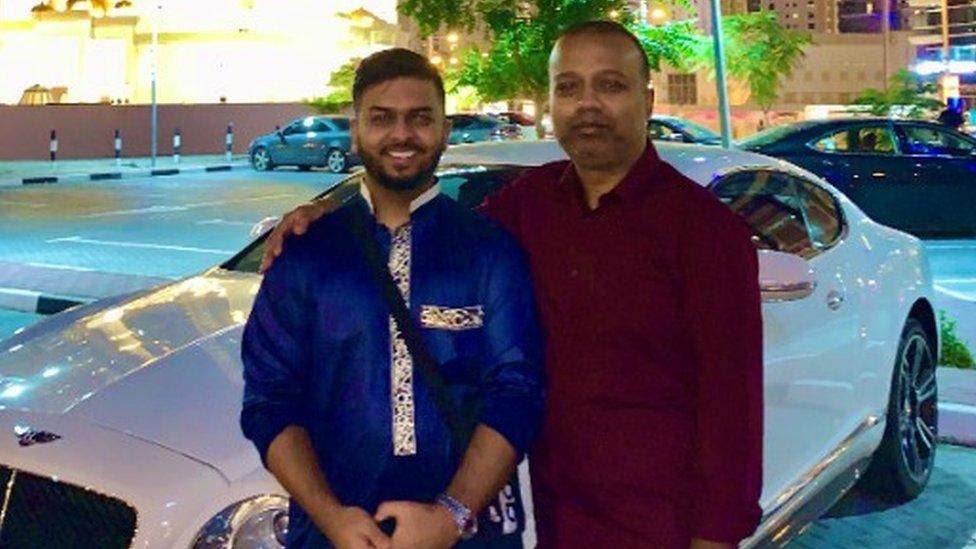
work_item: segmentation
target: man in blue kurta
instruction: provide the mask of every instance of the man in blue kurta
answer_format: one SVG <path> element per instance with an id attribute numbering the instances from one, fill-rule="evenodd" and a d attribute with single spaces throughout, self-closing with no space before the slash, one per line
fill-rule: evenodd
<path id="1" fill-rule="evenodd" d="M 531 281 L 522 252 L 512 238 L 494 224 L 439 194 L 434 173 L 451 128 L 444 115 L 444 90 L 438 72 L 423 58 L 404 49 L 375 53 L 360 64 L 355 79 L 353 139 L 365 165 L 363 195 L 295 241 L 266 274 L 244 332 L 243 349 L 245 388 L 241 424 L 245 435 L 254 442 L 265 464 L 292 497 L 288 542 L 295 547 L 520 547 L 519 532 L 488 540 L 478 536 L 475 516 L 494 499 L 537 432 L 542 409 L 541 346 Z M 458 448 L 450 428 L 415 367 L 412 356 L 350 228 L 355 218 L 366 219 L 367 233 L 387 256 L 389 270 L 447 383 L 448 399 L 458 408 L 471 398 L 481 403 L 477 424 L 467 448 Z M 397 526 L 390 537 L 379 529 L 378 522 L 394 517 Z"/>

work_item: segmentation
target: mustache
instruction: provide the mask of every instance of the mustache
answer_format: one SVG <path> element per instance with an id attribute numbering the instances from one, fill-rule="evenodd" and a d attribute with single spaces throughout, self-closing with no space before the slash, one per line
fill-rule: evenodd
<path id="1" fill-rule="evenodd" d="M 571 130 L 577 130 L 582 128 L 593 127 L 604 129 L 611 129 L 615 126 L 612 122 L 604 118 L 589 116 L 580 117 L 571 119 L 569 125 Z"/>

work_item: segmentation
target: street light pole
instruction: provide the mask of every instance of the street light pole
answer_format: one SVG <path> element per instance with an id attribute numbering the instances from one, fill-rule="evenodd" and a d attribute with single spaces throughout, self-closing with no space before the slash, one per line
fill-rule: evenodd
<path id="1" fill-rule="evenodd" d="M 720 0 L 710 0 L 712 21 L 712 30 L 714 47 L 716 80 L 721 124 L 722 144 L 725 149 L 731 148 L 732 141 L 731 136 L 731 118 L 727 92 L 726 76 L 721 13 Z"/>
<path id="2" fill-rule="evenodd" d="M 890 4 L 891 0 L 882 0 L 883 4 L 883 34 L 883 79 L 884 91 L 888 92 L 888 70 L 890 22 Z"/>
<path id="3" fill-rule="evenodd" d="M 158 31 L 157 25 L 158 13 L 161 7 L 158 3 L 153 12 L 151 36 L 151 142 L 151 167 L 156 168 L 157 150 L 157 134 L 158 124 L 157 101 L 157 65 Z"/>

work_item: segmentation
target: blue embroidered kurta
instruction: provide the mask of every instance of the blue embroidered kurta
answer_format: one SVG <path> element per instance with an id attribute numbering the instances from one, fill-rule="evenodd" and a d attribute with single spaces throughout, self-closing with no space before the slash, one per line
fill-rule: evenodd
<path id="1" fill-rule="evenodd" d="M 543 407 L 540 334 L 530 276 L 524 257 L 515 240 L 491 222 L 434 191 L 414 204 L 410 222 L 392 233 L 373 218 L 366 200 L 360 199 L 313 224 L 305 236 L 292 238 L 265 277 L 244 330 L 242 351 L 245 385 L 241 424 L 245 436 L 253 441 L 264 461 L 271 442 L 286 426 L 297 425 L 307 429 L 324 473 L 340 502 L 374 512 L 380 502 L 391 500 L 431 501 L 446 489 L 465 449 L 453 448 L 450 432 L 429 395 L 396 331 L 387 306 L 348 227 L 350 215 L 369 215 L 379 248 L 389 255 L 391 272 L 403 292 L 430 352 L 440 363 L 454 399 L 481 398 L 480 422 L 502 434 L 521 455 L 536 435 Z M 330 544 L 294 501 L 290 508 L 289 547 L 326 547 Z"/>

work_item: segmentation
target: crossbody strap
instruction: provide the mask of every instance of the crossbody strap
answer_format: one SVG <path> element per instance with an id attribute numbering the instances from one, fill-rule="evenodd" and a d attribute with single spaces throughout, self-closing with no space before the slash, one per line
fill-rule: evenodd
<path id="1" fill-rule="evenodd" d="M 440 369 L 440 364 L 428 351 L 424 343 L 417 325 L 411 315 L 403 297 L 390 272 L 388 264 L 375 240 L 369 233 L 367 223 L 370 219 L 355 205 L 351 205 L 354 210 L 349 217 L 350 230 L 370 270 L 373 279 L 384 299 L 413 359 L 414 364 L 419 367 L 417 371 L 440 413 L 447 423 L 458 449 L 463 450 L 467 446 L 474 426 L 466 424 L 457 408 L 451 401 L 447 392 L 447 383 Z"/>

